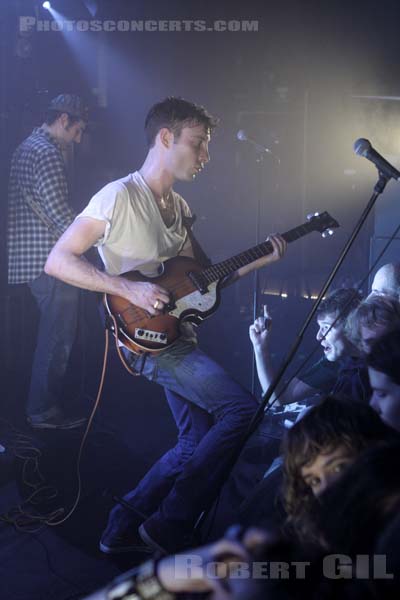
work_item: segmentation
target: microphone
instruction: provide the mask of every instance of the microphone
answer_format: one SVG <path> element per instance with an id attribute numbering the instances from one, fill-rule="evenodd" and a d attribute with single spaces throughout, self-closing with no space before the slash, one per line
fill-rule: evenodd
<path id="1" fill-rule="evenodd" d="M 237 133 L 237 140 L 247 142 L 253 145 L 259 152 L 263 152 L 271 154 L 273 154 L 271 150 L 263 145 L 260 144 L 252 138 L 248 137 L 247 133 L 243 130 L 239 130 Z"/>
<path id="2" fill-rule="evenodd" d="M 374 149 L 370 142 L 366 139 L 360 138 L 354 144 L 354 149 L 355 153 L 368 159 L 377 167 L 378 171 L 388 178 L 392 178 L 396 180 L 400 180 L 400 172 L 383 157 Z"/>

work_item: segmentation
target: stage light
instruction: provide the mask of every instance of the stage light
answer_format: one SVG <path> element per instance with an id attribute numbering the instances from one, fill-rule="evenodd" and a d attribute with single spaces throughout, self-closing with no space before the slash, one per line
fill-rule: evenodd
<path id="1" fill-rule="evenodd" d="M 93 18 L 95 17 L 98 11 L 98 7 L 97 0 L 83 0 L 83 2 L 85 6 Z"/>
<path id="2" fill-rule="evenodd" d="M 50 10 L 51 8 L 51 3 L 48 1 L 46 1 L 42 3 L 42 7 L 47 10 Z"/>

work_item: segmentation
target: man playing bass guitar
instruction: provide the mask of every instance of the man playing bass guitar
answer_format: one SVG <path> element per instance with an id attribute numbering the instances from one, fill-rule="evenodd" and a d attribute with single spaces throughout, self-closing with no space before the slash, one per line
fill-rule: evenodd
<path id="1" fill-rule="evenodd" d="M 148 153 L 141 169 L 107 185 L 94 196 L 88 205 L 61 237 L 50 254 L 45 269 L 48 274 L 79 287 L 120 297 L 155 320 L 171 308 L 171 291 L 151 281 L 151 277 L 160 274 L 163 262 L 177 256 L 194 257 L 191 238 L 183 221 L 191 215 L 188 205 L 172 188 L 175 181 L 193 181 L 209 160 L 208 144 L 216 121 L 203 107 L 179 98 L 168 98 L 150 108 L 145 123 Z M 180 338 L 160 352 L 139 354 L 124 350 L 129 364 L 148 378 L 164 387 L 167 400 L 178 428 L 178 442 L 150 470 L 136 487 L 124 496 L 124 500 L 132 506 L 133 512 L 118 504 L 111 512 L 108 523 L 99 545 L 104 553 L 113 553 L 144 550 L 150 548 L 169 552 L 181 549 L 190 544 L 193 527 L 202 510 L 213 501 L 226 474 L 235 447 L 245 431 L 256 409 L 256 400 L 219 366 L 199 349 L 191 325 L 183 323 Z M 287 246 L 282 236 L 270 236 L 271 253 L 237 269 L 231 276 L 231 280 L 281 258 Z M 96 244 L 105 268 L 103 273 L 84 259 L 83 254 Z M 139 271 L 150 280 L 133 281 L 120 275 L 132 270 Z"/>

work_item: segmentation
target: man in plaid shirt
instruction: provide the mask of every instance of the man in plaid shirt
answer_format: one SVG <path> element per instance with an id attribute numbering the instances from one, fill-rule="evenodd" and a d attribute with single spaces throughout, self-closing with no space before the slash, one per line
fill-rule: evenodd
<path id="1" fill-rule="evenodd" d="M 70 224 L 75 216 L 68 202 L 68 187 L 63 152 L 71 143 L 80 143 L 88 119 L 86 107 L 78 96 L 63 94 L 53 99 L 47 111 L 45 121 L 41 127 L 35 128 L 31 135 L 21 143 L 15 152 L 12 160 L 9 187 L 8 253 L 8 280 L 10 284 L 27 283 L 40 310 L 39 332 L 33 362 L 28 402 L 26 407 L 28 422 L 35 428 L 72 428 L 82 425 L 84 418 L 67 418 L 62 412 L 59 405 L 63 382 L 76 332 L 78 316 L 79 290 L 45 274 L 43 268 L 49 253 L 60 235 Z"/>

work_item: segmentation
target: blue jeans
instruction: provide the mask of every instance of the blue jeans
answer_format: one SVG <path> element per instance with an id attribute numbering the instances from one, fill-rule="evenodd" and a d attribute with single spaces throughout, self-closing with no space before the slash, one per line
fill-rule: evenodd
<path id="1" fill-rule="evenodd" d="M 201 511 L 214 500 L 231 464 L 233 452 L 246 430 L 257 408 L 257 401 L 227 374 L 221 367 L 190 342 L 179 341 L 158 356 L 136 357 L 129 353 L 130 364 L 150 380 L 158 383 L 165 388 L 166 396 L 178 429 L 177 445 L 161 457 L 135 488 L 123 498 L 147 518 L 144 522 L 145 530 L 163 546 L 171 551 L 180 547 L 183 540 L 189 536 Z M 123 509 L 115 507 L 111 515 L 117 517 Z"/>
<path id="2" fill-rule="evenodd" d="M 33 361 L 29 394 L 26 411 L 28 416 L 34 418 L 45 418 L 53 416 L 58 409 L 63 389 L 64 379 L 77 330 L 80 290 L 46 274 L 42 273 L 39 277 L 29 283 L 29 287 L 34 297 L 40 312 L 40 316 L 36 346 Z"/>

